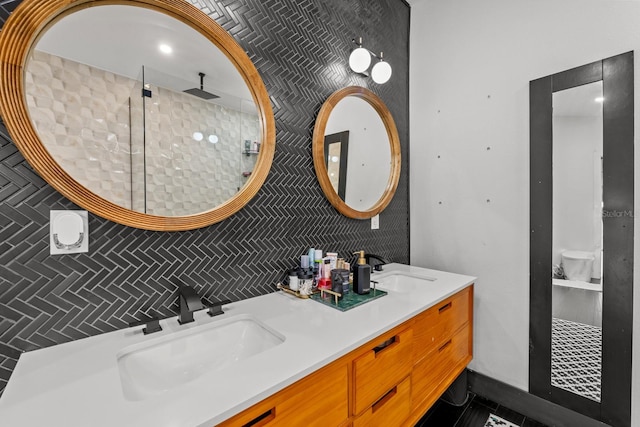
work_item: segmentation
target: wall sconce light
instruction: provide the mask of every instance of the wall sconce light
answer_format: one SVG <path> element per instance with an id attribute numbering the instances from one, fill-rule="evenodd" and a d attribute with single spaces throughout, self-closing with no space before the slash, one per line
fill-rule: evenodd
<path id="1" fill-rule="evenodd" d="M 379 84 L 384 84 L 390 79 L 392 72 L 391 66 L 383 58 L 383 53 L 381 52 L 379 56 L 367 49 L 362 47 L 362 36 L 357 39 L 351 39 L 358 47 L 351 52 L 349 59 L 349 63 L 350 67 L 354 72 L 367 75 L 366 71 L 371 64 L 371 58 L 373 57 L 378 60 L 373 66 L 371 70 L 371 76 L 374 81 Z"/>

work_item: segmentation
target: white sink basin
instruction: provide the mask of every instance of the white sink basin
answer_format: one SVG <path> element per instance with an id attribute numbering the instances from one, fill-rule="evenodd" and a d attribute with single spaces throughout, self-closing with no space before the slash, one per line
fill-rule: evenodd
<path id="1" fill-rule="evenodd" d="M 414 291 L 436 280 L 435 278 L 424 276 L 416 276 L 399 273 L 395 273 L 378 278 L 372 275 L 372 279 L 378 282 L 376 287 L 384 290 L 402 293 L 406 293 Z"/>
<path id="2" fill-rule="evenodd" d="M 127 400 L 142 400 L 190 382 L 208 373 L 224 369 L 243 360 L 283 343 L 286 338 L 246 314 L 159 337 L 153 340 L 123 349 L 117 356 L 117 360 L 123 393 Z"/>

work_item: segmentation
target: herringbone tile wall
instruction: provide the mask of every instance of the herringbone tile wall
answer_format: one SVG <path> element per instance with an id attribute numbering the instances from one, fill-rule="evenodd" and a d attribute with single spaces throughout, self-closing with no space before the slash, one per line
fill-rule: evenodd
<path id="1" fill-rule="evenodd" d="M 21 353 L 126 327 L 127 323 L 153 310 L 166 315 L 176 311 L 176 282 L 182 281 L 193 286 L 208 299 L 227 298 L 235 301 L 274 291 L 274 284 L 309 246 L 337 251 L 342 255 L 361 249 L 404 263 L 409 261 L 408 140 L 408 59 L 409 7 L 401 0 L 190 0 L 228 30 L 249 54 L 263 78 L 272 100 L 277 130 L 277 145 L 273 167 L 262 190 L 243 210 L 221 223 L 203 229 L 177 233 L 148 232 L 119 225 L 90 214 L 90 253 L 50 257 L 48 243 L 49 211 L 55 209 L 78 209 L 35 174 L 11 140 L 4 126 L 0 126 L 0 389 L 4 389 Z M 311 139 L 315 118 L 324 100 L 335 90 L 350 85 L 368 86 L 384 100 L 396 120 L 402 144 L 402 174 L 396 197 L 380 217 L 381 230 L 371 231 L 369 221 L 352 220 L 338 214 L 326 200 L 315 177 L 311 153 Z M 381 86 L 346 70 L 353 37 L 362 36 L 369 48 L 384 52 L 393 67 L 392 81 Z M 0 0 L 1 26 L 20 0 Z"/>

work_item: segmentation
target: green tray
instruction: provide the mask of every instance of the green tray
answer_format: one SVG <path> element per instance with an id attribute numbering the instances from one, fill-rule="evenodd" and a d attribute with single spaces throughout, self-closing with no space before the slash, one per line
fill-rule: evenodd
<path id="1" fill-rule="evenodd" d="M 354 292 L 350 292 L 338 299 L 337 306 L 335 302 L 335 296 L 325 292 L 324 297 L 319 293 L 315 293 L 311 295 L 311 299 L 344 312 L 351 309 L 381 297 L 387 295 L 387 292 L 379 289 L 371 289 L 370 293 L 361 295 Z"/>

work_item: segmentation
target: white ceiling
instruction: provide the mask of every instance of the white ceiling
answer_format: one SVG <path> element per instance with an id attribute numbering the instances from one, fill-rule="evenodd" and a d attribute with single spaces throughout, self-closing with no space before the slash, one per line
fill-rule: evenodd
<path id="1" fill-rule="evenodd" d="M 129 5 L 103 5 L 84 9 L 64 17 L 45 32 L 37 43 L 36 49 L 135 79 L 141 79 L 144 64 L 146 82 L 179 91 L 201 86 L 199 72 L 205 72 L 204 90 L 219 95 L 220 99 L 210 101 L 237 109 L 256 110 L 249 89 L 234 65 L 217 47 L 198 32 L 182 22 L 156 11 Z M 161 53 L 158 46 L 162 43 L 172 46 L 173 52 L 168 55 Z"/>

